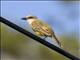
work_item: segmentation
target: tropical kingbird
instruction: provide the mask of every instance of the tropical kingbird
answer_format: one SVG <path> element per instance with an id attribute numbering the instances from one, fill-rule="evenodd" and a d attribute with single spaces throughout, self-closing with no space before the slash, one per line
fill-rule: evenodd
<path id="1" fill-rule="evenodd" d="M 41 21 L 40 22 L 40 18 L 39 20 L 36 16 L 29 15 L 23 18 L 22 19 L 27 21 L 32 28 L 32 29 L 36 34 L 36 35 L 40 36 L 44 36 L 46 39 L 46 37 L 50 37 L 56 40 L 56 41 L 61 48 L 61 43 L 60 42 L 56 36 L 54 32 L 51 28 L 50 26 L 49 28 L 49 25 Z"/>

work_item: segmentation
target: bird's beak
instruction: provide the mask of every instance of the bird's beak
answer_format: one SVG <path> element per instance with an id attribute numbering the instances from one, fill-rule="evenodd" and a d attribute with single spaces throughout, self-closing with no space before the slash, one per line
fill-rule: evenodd
<path id="1" fill-rule="evenodd" d="M 25 17 L 21 19 L 23 20 L 28 20 L 25 18 Z"/>

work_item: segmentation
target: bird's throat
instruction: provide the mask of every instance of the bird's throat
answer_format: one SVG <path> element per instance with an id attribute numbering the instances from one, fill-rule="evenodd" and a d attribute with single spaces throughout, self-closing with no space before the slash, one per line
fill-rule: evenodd
<path id="1" fill-rule="evenodd" d="M 32 24 L 33 21 L 35 21 L 35 19 L 29 19 L 26 21 L 30 24 Z"/>

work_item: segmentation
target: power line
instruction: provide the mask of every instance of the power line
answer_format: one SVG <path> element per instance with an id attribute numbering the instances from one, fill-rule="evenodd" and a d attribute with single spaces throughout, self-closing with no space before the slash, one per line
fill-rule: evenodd
<path id="1" fill-rule="evenodd" d="M 0 17 L 1 20 L 0 21 L 1 22 L 16 30 L 29 37 L 32 38 L 32 39 L 37 41 L 38 42 L 39 42 L 44 45 L 51 49 L 56 51 L 57 52 L 70 59 L 75 60 L 80 60 L 79 58 L 73 55 L 62 49 L 50 43 L 39 37 L 24 29 L 20 27 L 6 19 L 2 17 Z"/>

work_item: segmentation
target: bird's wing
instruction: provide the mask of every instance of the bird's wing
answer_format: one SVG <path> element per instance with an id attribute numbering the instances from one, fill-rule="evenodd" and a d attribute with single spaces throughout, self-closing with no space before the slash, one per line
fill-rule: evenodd
<path id="1" fill-rule="evenodd" d="M 51 36 L 52 34 L 52 29 L 45 23 L 39 20 L 37 20 L 33 22 L 32 25 L 33 30 L 35 30 L 40 32 L 48 36 Z"/>

